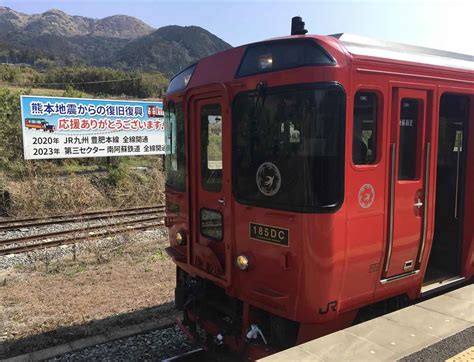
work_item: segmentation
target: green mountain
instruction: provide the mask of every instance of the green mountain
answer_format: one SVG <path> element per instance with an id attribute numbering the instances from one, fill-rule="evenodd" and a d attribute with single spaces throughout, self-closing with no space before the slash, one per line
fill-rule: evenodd
<path id="1" fill-rule="evenodd" d="M 156 29 L 131 16 L 117 15 L 99 19 L 95 19 L 79 16 L 71 16 L 59 10 L 50 10 L 42 14 L 29 15 L 18 12 L 6 7 L 0 7 L 0 63 L 24 63 L 41 67 L 54 65 L 61 66 L 89 65 L 160 71 L 168 75 L 172 75 L 184 67 L 202 58 L 231 47 L 230 45 L 206 30 L 196 26 L 168 26 Z"/>
<path id="2" fill-rule="evenodd" d="M 230 48 L 230 45 L 206 30 L 196 26 L 191 26 L 183 27 L 174 25 L 160 28 L 152 33 L 129 42 L 119 53 L 116 64 L 120 65 L 122 63 L 133 68 L 141 68 L 160 71 L 166 74 L 171 74 L 202 58 L 223 50 Z"/>

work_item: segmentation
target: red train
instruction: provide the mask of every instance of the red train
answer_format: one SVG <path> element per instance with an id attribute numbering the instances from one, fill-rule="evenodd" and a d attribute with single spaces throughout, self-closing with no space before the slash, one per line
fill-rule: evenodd
<path id="1" fill-rule="evenodd" d="M 148 117 L 153 118 L 159 117 L 163 117 L 164 115 L 163 109 L 158 106 L 150 105 L 148 105 L 147 109 L 147 113 Z"/>
<path id="2" fill-rule="evenodd" d="M 171 82 L 165 99 L 166 137 L 166 196 L 170 246 L 167 251 L 177 265 L 176 307 L 184 311 L 183 325 L 191 332 L 256 358 L 351 325 L 362 308 L 393 298 L 418 299 L 422 294 L 469 280 L 474 274 L 474 65 L 472 56 L 392 43 L 380 42 L 344 34 L 329 36 L 306 35 L 302 19 L 294 18 L 291 36 L 242 46 L 213 55 L 182 71 Z"/>
<path id="3" fill-rule="evenodd" d="M 25 127 L 30 129 L 43 130 L 44 132 L 48 132 L 53 133 L 56 129 L 55 125 L 50 125 L 45 119 L 37 118 L 26 118 L 25 121 Z"/>

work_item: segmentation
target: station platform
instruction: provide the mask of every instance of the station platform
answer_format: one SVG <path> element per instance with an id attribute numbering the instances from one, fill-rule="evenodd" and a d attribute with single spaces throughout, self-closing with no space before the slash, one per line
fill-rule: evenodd
<path id="1" fill-rule="evenodd" d="M 458 361 L 474 361 L 474 283 L 466 286 L 417 304 L 334 333 L 294 347 L 262 359 L 261 361 L 393 361 L 399 360 L 408 361 L 443 361 L 451 359 Z"/>

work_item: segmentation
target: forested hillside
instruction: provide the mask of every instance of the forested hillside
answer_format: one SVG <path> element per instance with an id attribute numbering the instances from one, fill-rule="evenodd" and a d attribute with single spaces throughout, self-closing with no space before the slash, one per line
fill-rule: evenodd
<path id="1" fill-rule="evenodd" d="M 2 64 L 0 67 L 0 86 L 11 86 L 27 88 L 41 87 L 42 88 L 61 89 L 65 90 L 71 88 L 80 91 L 105 96 L 122 96 L 136 98 L 160 98 L 166 90 L 168 80 L 161 72 L 147 72 L 136 70 L 127 70 L 87 66 L 71 67 L 52 67 L 45 69 L 35 69 L 30 67 Z"/>
<path id="2" fill-rule="evenodd" d="M 94 66 L 159 71 L 169 77 L 188 65 L 202 58 L 231 47 L 230 45 L 206 30 L 196 26 L 167 26 L 156 29 L 133 17 L 122 15 L 113 16 L 102 19 L 95 19 L 78 16 L 71 16 L 59 10 L 51 10 L 42 14 L 30 15 L 20 13 L 6 7 L 0 7 L 0 63 L 22 63 L 41 68 L 56 66 Z"/>

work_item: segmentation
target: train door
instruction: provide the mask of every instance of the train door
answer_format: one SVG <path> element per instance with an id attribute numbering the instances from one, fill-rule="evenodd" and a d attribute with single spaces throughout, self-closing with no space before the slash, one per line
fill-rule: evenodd
<path id="1" fill-rule="evenodd" d="M 230 228 L 225 226 L 226 221 L 230 220 L 227 214 L 230 209 L 226 202 L 230 199 L 229 154 L 227 149 L 223 147 L 223 134 L 229 127 L 227 114 L 225 110 L 222 96 L 213 95 L 212 97 L 202 98 L 191 98 L 190 106 L 191 112 L 190 165 L 194 165 L 190 171 L 190 175 L 192 195 L 192 224 L 191 253 L 191 264 L 200 269 L 220 279 L 228 279 L 228 274 L 230 267 Z"/>
<path id="2" fill-rule="evenodd" d="M 436 197 L 435 224 L 434 237 L 424 281 L 425 285 L 444 281 L 460 275 L 461 249 L 464 214 L 464 204 L 467 157 L 467 132 L 469 112 L 469 100 L 468 96 L 452 94 L 444 94 L 440 100 L 438 143 L 437 168 Z"/>
<path id="3" fill-rule="evenodd" d="M 428 92 L 424 90 L 419 90 L 400 88 L 393 88 L 390 141 L 390 160 L 389 211 L 387 249 L 384 267 L 384 278 L 390 278 L 416 272 L 417 260 L 418 253 L 424 246 L 427 230 L 427 187 L 429 175 L 430 144 L 427 130 L 428 126 L 427 112 Z"/>

